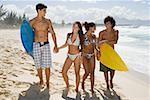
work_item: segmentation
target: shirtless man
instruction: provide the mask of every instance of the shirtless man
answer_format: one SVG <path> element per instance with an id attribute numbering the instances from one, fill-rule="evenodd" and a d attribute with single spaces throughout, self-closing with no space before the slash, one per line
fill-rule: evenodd
<path id="1" fill-rule="evenodd" d="M 100 44 L 105 42 L 108 43 L 114 50 L 114 44 L 116 44 L 118 40 L 118 35 L 119 31 L 114 29 L 115 23 L 115 19 L 114 21 L 113 17 L 107 16 L 104 20 L 104 22 L 106 29 L 105 29 L 99 33 L 99 37 L 98 40 Z M 113 88 L 113 79 L 115 72 L 116 71 L 109 68 L 101 63 L 100 64 L 100 71 L 104 72 L 105 80 L 107 85 L 107 89 L 109 89 L 109 81 L 108 72 L 110 72 L 110 88 Z M 97 55 L 99 56 L 100 54 Z M 98 58 L 100 57 L 96 57 Z"/>
<path id="2" fill-rule="evenodd" d="M 50 20 L 45 18 L 46 10 L 47 6 L 46 6 L 43 4 L 40 3 L 36 5 L 37 16 L 31 20 L 30 19 L 30 24 L 33 29 L 33 30 L 35 34 L 33 46 L 33 54 L 35 65 L 35 66 L 37 69 L 38 75 L 40 80 L 40 84 L 43 88 L 44 85 L 42 73 L 42 70 L 44 67 L 45 71 L 46 77 L 46 83 L 48 89 L 49 87 L 50 70 L 50 67 L 52 67 L 52 62 L 51 57 L 50 46 L 48 40 L 48 32 L 50 32 L 52 36 L 54 43 L 55 47 L 54 45 L 54 52 L 58 53 L 56 38 L 55 33 L 53 29 L 52 24 Z"/>

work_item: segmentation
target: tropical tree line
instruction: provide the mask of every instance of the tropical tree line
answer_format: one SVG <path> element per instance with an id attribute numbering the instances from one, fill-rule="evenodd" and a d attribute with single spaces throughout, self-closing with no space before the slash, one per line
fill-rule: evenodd
<path id="1" fill-rule="evenodd" d="M 23 19 L 27 19 L 29 18 L 25 15 L 27 14 L 19 15 L 15 12 L 13 11 L 9 11 L 6 9 L 4 9 L 3 5 L 0 5 L 0 28 L 18 28 L 23 20 Z"/>

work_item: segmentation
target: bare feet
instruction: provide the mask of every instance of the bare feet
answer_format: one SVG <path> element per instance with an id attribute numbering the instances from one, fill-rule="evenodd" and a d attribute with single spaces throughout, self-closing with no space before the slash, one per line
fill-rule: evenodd
<path id="1" fill-rule="evenodd" d="M 113 89 L 113 83 L 111 79 L 110 82 L 110 88 Z"/>
<path id="2" fill-rule="evenodd" d="M 41 85 L 44 83 L 42 79 L 40 82 L 40 86 Z"/>
<path id="3" fill-rule="evenodd" d="M 82 93 L 78 92 L 77 91 L 76 100 L 83 100 L 81 98 L 81 94 Z"/>
<path id="4" fill-rule="evenodd" d="M 63 91 L 62 98 L 66 99 L 69 91 L 69 88 L 65 88 Z"/>
<path id="5" fill-rule="evenodd" d="M 93 97 L 94 91 L 94 90 L 90 90 Z"/>
<path id="6" fill-rule="evenodd" d="M 108 91 L 109 89 L 109 83 L 106 83 L 107 87 Z"/>
<path id="7" fill-rule="evenodd" d="M 40 88 L 43 89 L 44 88 L 44 84 L 43 80 L 41 81 L 40 82 Z"/>
<path id="8" fill-rule="evenodd" d="M 75 89 L 76 93 L 78 93 L 78 88 Z"/>
<path id="9" fill-rule="evenodd" d="M 82 90 L 85 91 L 84 84 L 84 82 L 82 82 Z"/>
<path id="10" fill-rule="evenodd" d="M 46 85 L 49 90 L 49 82 L 46 82 Z"/>
<path id="11" fill-rule="evenodd" d="M 93 100 L 100 100 L 99 96 L 98 98 L 97 95 L 94 93 L 91 98 Z"/>

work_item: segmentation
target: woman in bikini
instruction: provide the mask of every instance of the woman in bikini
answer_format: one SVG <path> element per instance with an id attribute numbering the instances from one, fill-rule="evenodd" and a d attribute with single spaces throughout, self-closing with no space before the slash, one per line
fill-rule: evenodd
<path id="1" fill-rule="evenodd" d="M 82 57 L 83 65 L 85 72 L 83 76 L 82 84 L 82 88 L 84 92 L 85 90 L 84 85 L 85 81 L 87 78 L 90 73 L 91 88 L 92 96 L 94 92 L 93 87 L 94 89 L 94 79 L 95 63 L 95 51 L 94 53 L 96 46 L 96 36 L 92 33 L 94 33 L 96 29 L 96 25 L 93 23 L 92 22 L 90 23 L 85 22 L 84 27 L 85 25 L 86 32 L 82 37 L 81 41 L 82 47 Z"/>
<path id="2" fill-rule="evenodd" d="M 74 64 L 76 79 L 76 88 L 75 90 L 78 94 L 78 90 L 80 79 L 80 64 L 81 66 L 80 59 L 80 55 L 81 55 L 79 47 L 80 45 L 80 39 L 83 33 L 82 28 L 82 26 L 80 22 L 75 22 L 73 25 L 73 29 L 72 33 L 68 33 L 67 36 L 67 38 L 65 44 L 59 47 L 58 49 L 60 49 L 64 48 L 68 46 L 68 52 L 67 57 L 63 66 L 62 71 L 62 75 L 64 79 L 66 86 L 66 90 L 68 94 L 69 88 L 69 84 L 68 77 L 67 73 L 73 62 Z"/>

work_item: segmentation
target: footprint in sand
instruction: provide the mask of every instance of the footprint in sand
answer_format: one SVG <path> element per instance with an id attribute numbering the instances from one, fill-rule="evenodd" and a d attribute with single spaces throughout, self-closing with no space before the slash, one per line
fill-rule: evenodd
<path id="1" fill-rule="evenodd" d="M 29 71 L 35 71 L 33 69 L 21 68 L 21 69 Z"/>
<path id="2" fill-rule="evenodd" d="M 14 81 L 8 80 L 7 80 L 5 84 L 8 86 L 9 86 L 9 87 L 14 85 L 13 82 Z"/>
<path id="3" fill-rule="evenodd" d="M 60 78 L 63 78 L 61 74 L 60 74 L 56 77 Z"/>
<path id="4" fill-rule="evenodd" d="M 11 76 L 18 77 L 17 75 L 13 73 L 14 74 L 10 74 L 13 75 Z"/>
<path id="5" fill-rule="evenodd" d="M 7 79 L 7 77 L 4 73 L 1 77 L 0 75 L 0 78 L 5 79 L 3 80 Z"/>
<path id="6" fill-rule="evenodd" d="M 10 64 L 14 64 L 8 60 L 4 60 L 3 63 Z"/>
<path id="7" fill-rule="evenodd" d="M 25 88 L 30 86 L 30 83 L 26 82 L 16 82 L 15 86 L 18 88 Z"/>
<path id="8" fill-rule="evenodd" d="M 19 62 L 19 64 L 24 64 L 24 62 Z"/>
<path id="9" fill-rule="evenodd" d="M 113 82 L 114 88 L 119 89 L 121 88 L 116 84 L 114 83 Z"/>
<path id="10" fill-rule="evenodd" d="M 1 85 L 0 83 L 0 88 L 4 88 L 2 89 L 6 88 L 6 84 L 2 83 Z"/>
<path id="11" fill-rule="evenodd" d="M 32 74 L 30 75 L 36 76 L 36 73 L 33 72 L 29 74 Z"/>
<path id="12" fill-rule="evenodd" d="M 10 50 L 9 49 L 5 49 L 6 52 L 10 52 Z"/>
<path id="13" fill-rule="evenodd" d="M 61 72 L 59 70 L 55 69 L 53 70 L 56 72 Z"/>
<path id="14" fill-rule="evenodd" d="M 5 98 L 6 96 L 6 98 L 11 96 L 11 91 L 7 90 L 1 90 L 0 93 L 2 96 L 3 94 Z"/>
<path id="15" fill-rule="evenodd" d="M 52 63 L 56 65 L 54 66 L 58 66 L 60 64 L 58 62 L 54 62 Z"/>
<path id="16" fill-rule="evenodd" d="M 3 75 L 4 71 L 0 70 L 0 75 Z"/>
<path id="17" fill-rule="evenodd" d="M 19 70 L 13 70 L 12 72 L 18 73 L 16 74 L 20 75 L 25 73 L 24 72 Z M 11 73 L 11 72 L 10 72 L 10 73 Z"/>

